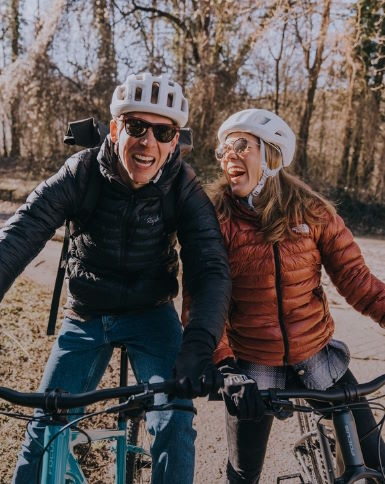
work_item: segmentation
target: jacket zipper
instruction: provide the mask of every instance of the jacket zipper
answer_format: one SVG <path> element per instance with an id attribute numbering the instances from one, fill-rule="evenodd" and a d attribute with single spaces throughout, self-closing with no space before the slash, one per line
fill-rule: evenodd
<path id="1" fill-rule="evenodd" d="M 131 215 L 132 216 L 134 196 L 132 193 L 129 198 L 123 214 L 122 221 L 122 225 L 121 242 L 120 246 L 121 248 L 120 261 L 122 268 L 125 264 L 126 247 L 128 242 L 127 237 L 127 223 Z M 129 239 L 132 235 L 131 231 Z"/>
<path id="2" fill-rule="evenodd" d="M 273 244 L 273 249 L 275 265 L 275 270 L 276 276 L 275 278 L 276 288 L 278 307 L 278 315 L 279 323 L 281 331 L 283 338 L 284 346 L 284 350 L 283 365 L 286 366 L 288 361 L 289 349 L 289 343 L 287 333 L 284 325 L 283 316 L 282 300 L 281 285 L 281 277 L 280 268 L 279 251 L 278 244 L 277 242 Z"/>

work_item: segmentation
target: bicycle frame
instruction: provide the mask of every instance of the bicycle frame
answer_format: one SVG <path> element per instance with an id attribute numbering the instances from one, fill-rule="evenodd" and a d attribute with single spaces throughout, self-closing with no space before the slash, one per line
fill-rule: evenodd
<path id="1" fill-rule="evenodd" d="M 371 478 L 371 482 L 382 483 L 384 482 L 382 475 L 378 472 L 365 466 L 364 460 L 353 415 L 351 411 L 347 406 L 340 409 L 333 410 L 332 415 L 334 432 L 336 439 L 336 443 L 339 447 L 343 468 L 342 474 L 338 476 L 333 465 L 333 458 L 328 438 L 326 435 L 326 427 L 322 424 L 318 424 L 317 429 L 303 434 L 301 436 L 294 445 L 294 453 L 297 459 L 300 464 L 306 480 L 300 482 L 313 483 L 312 477 L 300 449 L 305 443 L 315 437 L 319 444 L 319 450 L 322 456 L 324 466 L 324 472 L 323 476 L 325 484 L 350 484 L 366 478 Z M 279 480 L 284 480 L 288 476 L 284 476 Z"/>
<path id="2" fill-rule="evenodd" d="M 368 478 L 371 483 L 384 484 L 385 480 L 382 472 L 369 468 L 365 464 L 355 421 L 350 406 L 360 402 L 360 398 L 374 392 L 385 385 L 385 375 L 381 375 L 370 382 L 325 390 L 313 390 L 309 389 L 287 390 L 273 389 L 260 391 L 262 397 L 268 405 L 268 414 L 275 416 L 291 414 L 295 411 L 307 414 L 313 411 L 333 420 L 335 442 L 339 448 L 343 464 L 342 474 L 337 476 L 339 469 L 335 470 L 329 439 L 322 429 L 322 425 L 317 425 L 317 429 L 312 425 L 302 425 L 300 420 L 302 434 L 299 440 L 294 444 L 294 453 L 303 470 L 307 480 L 306 484 L 314 484 L 314 482 L 325 484 L 351 484 Z M 318 408 L 312 410 L 308 408 L 309 404 L 302 404 L 300 400 L 315 400 L 330 404 L 337 403 L 337 406 Z M 322 459 L 322 477 L 319 473 L 320 468 L 316 462 L 306 463 L 307 455 L 313 456 L 312 448 L 318 450 Z M 298 476 L 304 483 L 302 475 L 286 475 L 279 478 L 278 482 Z M 318 471 L 313 478 L 313 469 Z M 289 399 L 296 399 L 296 405 Z"/>
<path id="3" fill-rule="evenodd" d="M 118 429 L 94 430 L 87 430 L 87 437 L 81 432 L 69 428 L 60 433 L 53 441 L 45 453 L 43 460 L 43 464 L 40 484 L 65 484 L 70 479 L 75 484 L 85 484 L 87 481 L 73 452 L 75 445 L 88 443 L 89 441 L 112 440 L 116 440 L 115 484 L 125 484 L 126 480 L 126 452 L 132 452 L 150 455 L 149 452 L 139 447 L 127 444 L 126 423 L 119 422 Z M 45 432 L 45 436 L 44 445 L 46 446 L 53 436 L 59 432 L 61 427 L 57 425 L 47 425 Z"/>

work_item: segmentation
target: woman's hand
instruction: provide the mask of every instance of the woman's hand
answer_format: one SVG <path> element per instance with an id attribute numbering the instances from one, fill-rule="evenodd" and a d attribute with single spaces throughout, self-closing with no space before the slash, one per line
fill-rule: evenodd
<path id="1" fill-rule="evenodd" d="M 223 397 L 228 411 L 231 416 L 236 416 L 241 420 L 261 420 L 264 415 L 266 407 L 260 395 L 258 388 L 257 383 L 241 370 L 233 359 L 228 358 L 219 363 L 218 368 L 224 378 L 224 386 L 222 390 Z"/>

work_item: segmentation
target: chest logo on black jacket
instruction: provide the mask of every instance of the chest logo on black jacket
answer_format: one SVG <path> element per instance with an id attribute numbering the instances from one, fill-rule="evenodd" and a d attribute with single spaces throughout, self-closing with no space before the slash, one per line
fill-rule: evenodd
<path id="1" fill-rule="evenodd" d="M 147 217 L 145 220 L 147 224 L 154 225 L 158 222 L 160 221 L 160 217 L 157 213 L 157 215 Z"/>

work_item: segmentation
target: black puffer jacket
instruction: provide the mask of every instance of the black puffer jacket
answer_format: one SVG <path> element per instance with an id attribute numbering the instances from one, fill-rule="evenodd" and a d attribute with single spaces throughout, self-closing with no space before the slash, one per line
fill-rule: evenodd
<path id="1" fill-rule="evenodd" d="M 117 170 L 118 161 L 107 138 L 98 155 L 99 166 L 102 177 L 101 194 L 85 230 L 72 241 L 66 276 L 67 284 L 67 310 L 83 319 L 102 314 L 116 314 L 158 306 L 174 298 L 178 290 L 177 276 L 178 262 L 175 246 L 177 236 L 180 243 L 184 275 L 192 300 L 189 325 L 206 328 L 217 341 L 222 332 L 230 295 L 230 275 L 227 257 L 214 210 L 191 168 L 181 160 L 177 153 L 165 166 L 158 183 L 150 183 L 135 191 L 122 183 Z M 0 233 L 0 299 L 16 277 L 39 252 L 66 218 L 74 218 L 80 206 L 86 189 L 94 150 L 85 150 L 69 158 L 57 174 L 38 186 L 25 203 L 7 223 Z M 175 204 L 176 234 L 166 234 L 161 200 L 170 189 L 175 191 Z"/>

